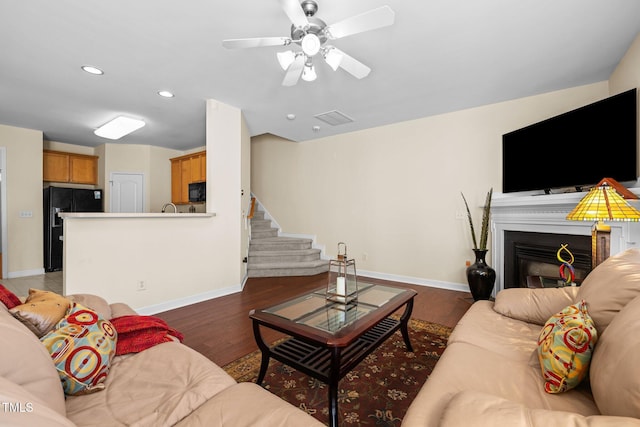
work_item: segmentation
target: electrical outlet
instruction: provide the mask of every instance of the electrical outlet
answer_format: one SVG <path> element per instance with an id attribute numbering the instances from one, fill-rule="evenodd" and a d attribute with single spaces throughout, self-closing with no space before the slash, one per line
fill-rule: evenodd
<path id="1" fill-rule="evenodd" d="M 367 253 L 363 253 L 362 256 L 362 258 L 363 262 L 367 262 L 368 260 L 368 255 Z"/>
<path id="2" fill-rule="evenodd" d="M 458 220 L 464 220 L 466 218 L 466 214 L 462 211 L 456 211 L 455 214 L 455 218 Z"/>
<path id="3" fill-rule="evenodd" d="M 140 280 L 137 284 L 137 291 L 143 291 L 147 289 L 145 281 Z"/>

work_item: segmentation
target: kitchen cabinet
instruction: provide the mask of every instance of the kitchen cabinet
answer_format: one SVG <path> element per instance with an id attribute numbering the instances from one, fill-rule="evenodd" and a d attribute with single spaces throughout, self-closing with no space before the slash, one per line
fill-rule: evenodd
<path id="1" fill-rule="evenodd" d="M 174 204 L 189 204 L 189 196 L 188 187 L 190 183 L 197 182 L 202 182 L 206 181 L 206 151 L 202 151 L 170 159 L 171 161 L 171 197 Z"/>
<path id="2" fill-rule="evenodd" d="M 88 184 L 97 185 L 98 156 L 87 155 L 47 150 L 43 150 L 43 181 L 67 183 Z"/>

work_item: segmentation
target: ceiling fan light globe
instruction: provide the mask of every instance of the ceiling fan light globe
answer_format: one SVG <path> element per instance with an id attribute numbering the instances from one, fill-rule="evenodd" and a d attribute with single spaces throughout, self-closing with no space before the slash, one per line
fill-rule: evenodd
<path id="1" fill-rule="evenodd" d="M 306 65 L 303 70 L 303 72 L 301 78 L 306 81 L 310 82 L 316 80 L 317 76 L 313 65 L 309 66 L 310 65 Z"/>
<path id="2" fill-rule="evenodd" d="M 305 35 L 302 39 L 301 44 L 302 49 L 305 54 L 310 57 L 315 56 L 320 50 L 321 46 L 321 42 L 318 36 L 310 33 Z"/>
<path id="3" fill-rule="evenodd" d="M 294 61 L 295 59 L 295 55 L 293 51 L 289 50 L 289 51 L 282 52 L 278 52 L 277 54 L 277 58 L 280 65 L 282 69 L 286 71 Z"/>
<path id="4" fill-rule="evenodd" d="M 335 49 L 331 47 L 326 53 L 324 57 L 325 60 L 328 65 L 335 71 L 337 70 L 341 63 L 343 58 L 343 55 Z"/>

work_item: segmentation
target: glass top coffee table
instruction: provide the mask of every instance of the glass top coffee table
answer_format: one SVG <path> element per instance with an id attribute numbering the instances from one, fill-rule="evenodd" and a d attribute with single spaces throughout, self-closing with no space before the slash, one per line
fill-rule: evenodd
<path id="1" fill-rule="evenodd" d="M 326 300 L 325 287 L 315 291 L 264 309 L 250 311 L 254 335 L 262 356 L 260 371 L 256 383 L 261 384 L 264 378 L 271 358 L 275 359 L 328 384 L 329 420 L 331 426 L 338 426 L 338 382 L 343 377 L 391 335 L 400 328 L 407 349 L 413 352 L 407 328 L 416 291 L 384 285 L 364 284 L 358 282 L 359 291 L 356 301 L 346 304 Z M 292 337 L 271 347 L 262 339 L 260 326 L 279 331 Z M 399 319 L 389 316 L 404 306 L 404 311 Z"/>

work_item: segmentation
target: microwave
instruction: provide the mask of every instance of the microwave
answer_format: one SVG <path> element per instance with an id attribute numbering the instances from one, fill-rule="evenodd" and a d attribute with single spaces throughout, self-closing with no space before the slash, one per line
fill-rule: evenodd
<path id="1" fill-rule="evenodd" d="M 188 184 L 189 194 L 189 202 L 206 202 L 206 182 L 198 182 L 196 183 L 192 183 Z"/>

